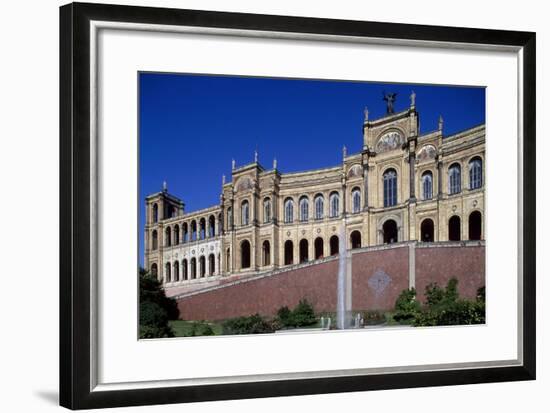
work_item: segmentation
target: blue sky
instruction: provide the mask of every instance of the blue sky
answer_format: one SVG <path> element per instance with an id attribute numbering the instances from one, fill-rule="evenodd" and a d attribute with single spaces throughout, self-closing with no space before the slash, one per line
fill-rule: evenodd
<path id="1" fill-rule="evenodd" d="M 444 117 L 444 134 L 450 134 L 485 122 L 485 89 L 476 87 L 458 87 L 400 84 L 216 76 L 150 73 L 139 73 L 140 187 L 140 263 L 143 259 L 144 196 L 161 190 L 163 180 L 167 181 L 169 192 L 181 198 L 186 203 L 186 212 L 218 204 L 223 173 L 231 180 L 231 160 L 235 159 L 237 166 L 252 162 L 255 149 L 259 151 L 259 161 L 267 168 L 271 168 L 273 157 L 277 158 L 279 171 L 286 172 L 297 171 L 337 165 L 341 160 L 343 146 L 348 147 L 348 154 L 361 151 L 363 112 L 366 105 L 369 109 L 369 119 L 384 116 L 386 108 L 382 96 L 383 92 L 397 92 L 396 112 L 409 107 L 411 89 L 416 92 L 416 106 L 419 114 L 421 134 L 436 129 L 439 115 Z"/>

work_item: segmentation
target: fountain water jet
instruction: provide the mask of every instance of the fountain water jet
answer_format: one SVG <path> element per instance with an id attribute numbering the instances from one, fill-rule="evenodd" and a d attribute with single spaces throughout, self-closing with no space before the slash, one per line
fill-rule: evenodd
<path id="1" fill-rule="evenodd" d="M 345 219 L 343 219 L 341 229 L 339 243 L 339 261 L 338 268 L 337 291 L 337 321 L 337 329 L 345 329 L 349 327 L 349 321 L 347 315 L 348 306 L 347 299 L 349 297 L 347 289 L 347 277 L 348 261 L 347 257 L 348 253 L 346 245 L 346 230 Z"/>

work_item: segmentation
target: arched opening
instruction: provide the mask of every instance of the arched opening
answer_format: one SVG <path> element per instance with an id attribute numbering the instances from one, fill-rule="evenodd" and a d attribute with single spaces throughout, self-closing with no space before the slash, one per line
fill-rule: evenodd
<path id="1" fill-rule="evenodd" d="M 329 242 L 330 248 L 330 254 L 331 256 L 336 255 L 339 253 L 339 240 L 338 236 L 334 235 L 330 238 Z"/>
<path id="2" fill-rule="evenodd" d="M 265 240 L 262 245 L 263 265 L 264 266 L 268 266 L 271 264 L 270 255 L 270 245 L 269 241 Z"/>
<path id="3" fill-rule="evenodd" d="M 460 241 L 461 239 L 461 228 L 460 217 L 459 217 L 455 215 L 450 218 L 449 223 L 449 233 L 448 235 L 449 241 Z"/>
<path id="4" fill-rule="evenodd" d="M 299 262 L 301 263 L 306 262 L 309 260 L 308 251 L 309 245 L 308 247 L 308 242 L 306 239 L 302 239 L 299 244 Z"/>
<path id="5" fill-rule="evenodd" d="M 357 230 L 356 230 L 351 233 L 350 238 L 351 248 L 354 249 L 361 248 L 361 233 Z"/>
<path id="6" fill-rule="evenodd" d="M 208 259 L 209 263 L 208 270 L 209 268 L 208 275 L 210 276 L 214 275 L 215 271 L 215 256 L 214 254 L 210 254 Z"/>
<path id="7" fill-rule="evenodd" d="M 167 283 L 171 282 L 171 265 L 169 262 L 165 264 L 165 282 Z"/>
<path id="8" fill-rule="evenodd" d="M 420 233 L 421 231 L 421 236 L 420 240 L 423 242 L 433 242 L 434 240 L 434 223 L 432 219 L 424 219 L 421 224 Z"/>
<path id="9" fill-rule="evenodd" d="M 250 268 L 251 264 L 251 257 L 250 253 L 251 249 L 250 247 L 250 243 L 248 240 L 244 240 L 241 244 L 241 268 L 243 269 Z"/>
<path id="10" fill-rule="evenodd" d="M 194 257 L 192 258 L 191 259 L 191 279 L 195 279 L 197 278 L 196 263 L 196 258 Z"/>
<path id="11" fill-rule="evenodd" d="M 383 223 L 383 243 L 387 244 L 394 243 L 398 241 L 398 229 L 397 224 L 394 220 L 390 219 Z"/>
<path id="12" fill-rule="evenodd" d="M 153 206 L 153 215 L 152 220 L 153 218 L 153 223 L 157 223 L 158 221 L 158 204 L 155 203 Z"/>
<path id="13" fill-rule="evenodd" d="M 299 218 L 301 222 L 307 222 L 309 218 L 309 202 L 308 197 L 304 196 L 300 198 L 299 203 Z"/>
<path id="14" fill-rule="evenodd" d="M 448 171 L 449 181 L 449 191 L 448 189 L 449 194 L 456 194 L 461 192 L 461 167 L 459 163 L 455 163 L 450 166 Z"/>
<path id="15" fill-rule="evenodd" d="M 270 223 L 272 219 L 271 215 L 271 199 L 269 198 L 265 198 L 263 202 L 263 207 L 264 223 Z"/>
<path id="16" fill-rule="evenodd" d="M 175 261 L 173 265 L 174 273 L 174 281 L 177 282 L 178 282 L 180 277 L 179 276 L 179 262 L 177 261 Z"/>
<path id="17" fill-rule="evenodd" d="M 248 200 L 244 200 L 241 205 L 241 225 L 247 225 L 249 224 L 250 214 L 249 204 Z"/>
<path id="18" fill-rule="evenodd" d="M 171 232 L 171 227 L 167 227 L 165 231 L 165 246 L 169 247 L 172 245 Z"/>
<path id="19" fill-rule="evenodd" d="M 289 265 L 293 264 L 293 242 L 289 240 L 287 240 L 284 245 L 284 263 L 285 265 Z"/>
<path id="20" fill-rule="evenodd" d="M 230 249 L 229 247 L 226 251 L 226 271 L 229 272 L 231 271 L 231 254 Z"/>
<path id="21" fill-rule="evenodd" d="M 432 199 L 433 195 L 433 176 L 431 171 L 427 171 L 422 174 L 421 183 L 422 181 L 422 199 L 427 200 Z"/>
<path id="22" fill-rule="evenodd" d="M 361 192 L 360 188 L 356 187 L 352 190 L 352 197 L 351 195 L 352 201 L 352 213 L 359 213 L 361 210 Z"/>
<path id="23" fill-rule="evenodd" d="M 206 260 L 204 256 L 201 256 L 199 259 L 200 277 L 205 277 L 206 271 Z"/>
<path id="24" fill-rule="evenodd" d="M 292 223 L 293 221 L 293 199 L 289 198 L 285 200 L 284 205 L 284 219 L 285 223 Z"/>
<path id="25" fill-rule="evenodd" d="M 188 242 L 188 225 L 187 223 L 183 223 L 182 226 L 182 243 L 184 243 Z"/>
<path id="26" fill-rule="evenodd" d="M 314 200 L 315 208 L 315 219 L 318 220 L 323 219 L 324 215 L 324 198 L 322 194 L 317 194 L 319 195 L 316 195 Z"/>
<path id="27" fill-rule="evenodd" d="M 178 245 L 180 242 L 180 234 L 179 225 L 175 225 L 174 228 L 174 245 Z"/>
<path id="28" fill-rule="evenodd" d="M 158 234 L 156 230 L 153 230 L 152 235 L 152 250 L 157 250 L 158 248 Z"/>
<path id="29" fill-rule="evenodd" d="M 388 207 L 393 206 L 397 204 L 397 172 L 393 169 L 389 169 L 384 172 L 383 177 L 383 195 L 384 207 Z"/>
<path id="30" fill-rule="evenodd" d="M 199 222 L 199 237 L 201 240 L 206 238 L 206 222 L 205 218 L 201 218 Z"/>
<path id="31" fill-rule="evenodd" d="M 320 259 L 324 257 L 324 243 L 323 238 L 319 237 L 315 239 L 314 244 L 314 249 L 315 259 Z"/>
<path id="32" fill-rule="evenodd" d="M 469 240 L 481 240 L 482 236 L 481 237 L 482 231 L 482 217 L 480 211 L 473 211 L 469 217 Z"/>
<path id="33" fill-rule="evenodd" d="M 213 238 L 211 237 L 215 237 L 215 233 L 216 227 L 215 219 L 214 215 L 210 215 L 208 221 L 208 237 Z"/>
<path id="34" fill-rule="evenodd" d="M 151 275 L 156 278 L 158 278 L 158 267 L 156 263 L 153 263 L 151 266 Z"/>
<path id="35" fill-rule="evenodd" d="M 196 241 L 197 239 L 197 224 L 195 220 L 191 221 L 191 226 L 190 224 L 191 230 L 191 241 Z"/>
<path id="36" fill-rule="evenodd" d="M 330 218 L 334 218 L 339 216 L 340 209 L 339 206 L 339 194 L 336 192 L 334 192 L 330 194 L 329 199 L 329 214 Z"/>
<path id="37" fill-rule="evenodd" d="M 481 188 L 482 184 L 482 161 L 480 157 L 476 157 L 469 161 L 469 182 L 471 190 Z"/>
<path id="38" fill-rule="evenodd" d="M 188 263 L 187 259 L 184 259 L 182 262 L 182 279 L 184 280 L 188 280 Z"/>

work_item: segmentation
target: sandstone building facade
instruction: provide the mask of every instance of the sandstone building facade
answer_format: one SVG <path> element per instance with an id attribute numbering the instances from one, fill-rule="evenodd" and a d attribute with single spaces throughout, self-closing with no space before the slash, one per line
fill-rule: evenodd
<path id="1" fill-rule="evenodd" d="M 256 155 L 253 163 L 238 167 L 233 163 L 231 180 L 222 184 L 219 204 L 199 211 L 185 212 L 183 201 L 168 192 L 166 186 L 159 192 L 145 197 L 146 210 L 144 267 L 162 280 L 167 290 L 206 283 L 227 278 L 235 279 L 260 272 L 268 272 L 337 254 L 340 242 L 345 242 L 348 249 L 362 248 L 388 243 L 412 241 L 439 242 L 484 239 L 485 167 L 485 125 L 480 125 L 450 136 L 444 136 L 442 118 L 437 130 L 420 135 L 418 114 L 412 95 L 409 109 L 370 121 L 366 111 L 363 127 L 363 146 L 359 153 L 347 154 L 344 147 L 341 165 L 297 173 L 285 173 L 277 169 L 276 161 L 270 170 L 260 164 Z M 340 239 L 342 225 L 346 235 L 345 239 Z"/>

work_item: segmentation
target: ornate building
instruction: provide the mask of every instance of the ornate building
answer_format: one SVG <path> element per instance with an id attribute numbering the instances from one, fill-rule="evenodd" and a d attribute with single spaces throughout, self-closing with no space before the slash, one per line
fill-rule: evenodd
<path id="1" fill-rule="evenodd" d="M 450 136 L 443 136 L 443 121 L 440 117 L 438 130 L 419 135 L 419 120 L 413 92 L 410 108 L 394 114 L 388 105 L 387 116 L 370 121 L 366 110 L 363 128 L 363 149 L 359 153 L 347 154 L 344 147 L 342 163 L 337 166 L 295 173 L 283 173 L 277 169 L 276 161 L 270 170 L 258 163 L 257 153 L 253 163 L 237 167 L 233 161 L 231 182 L 223 182 L 219 204 L 206 209 L 188 213 L 180 199 L 168 193 L 166 184 L 162 191 L 146 197 L 145 254 L 145 267 L 162 279 L 166 288 L 190 286 L 196 284 L 273 270 L 337 254 L 342 241 L 351 249 L 404 241 L 437 242 L 484 239 L 484 197 L 485 125 L 480 125 Z M 339 239 L 341 226 L 345 226 L 346 240 Z"/>

